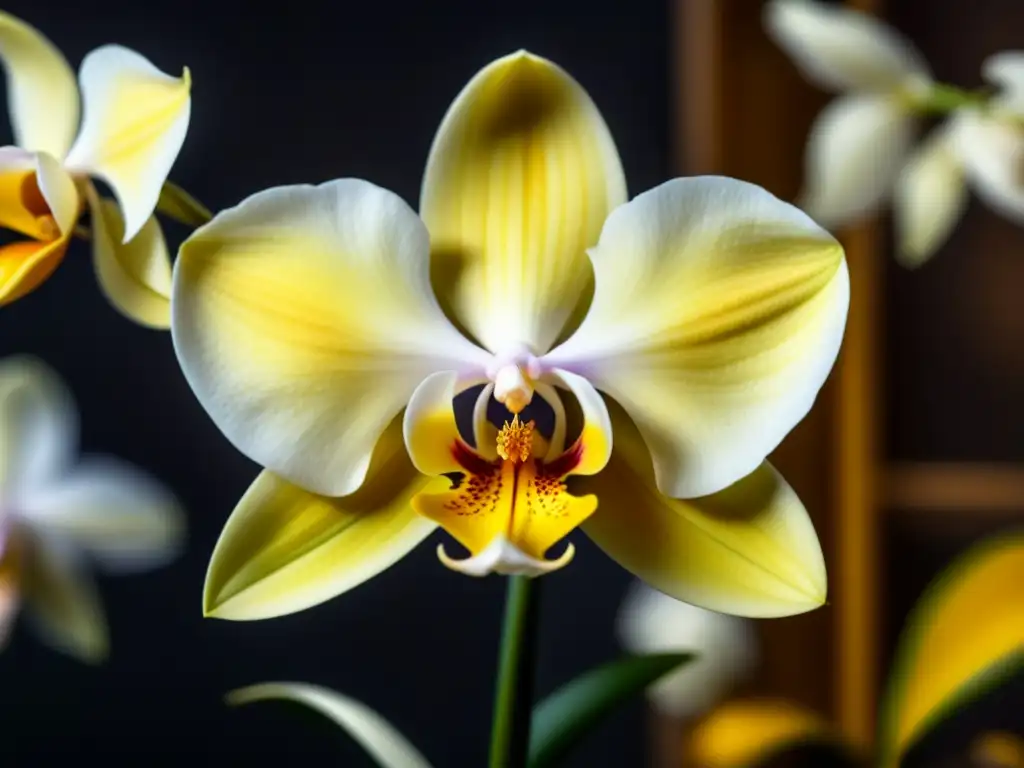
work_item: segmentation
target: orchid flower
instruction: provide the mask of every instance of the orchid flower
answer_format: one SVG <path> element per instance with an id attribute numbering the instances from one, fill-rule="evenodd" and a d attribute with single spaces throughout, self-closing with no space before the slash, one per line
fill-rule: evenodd
<path id="1" fill-rule="evenodd" d="M 838 5 L 808 0 L 771 0 L 765 7 L 765 28 L 780 47 L 788 53 L 806 79 L 824 89 L 841 94 L 817 118 L 807 143 L 805 188 L 801 205 L 811 216 L 827 227 L 848 223 L 878 209 L 888 199 L 914 139 L 918 114 L 934 85 L 926 62 L 910 41 L 871 15 Z"/>
<path id="2" fill-rule="evenodd" d="M 79 126 L 79 91 L 69 65 L 52 43 L 30 25 L 0 12 L 0 55 L 7 72 L 8 103 L 17 146 L 0 147 L 0 225 L 29 239 L 0 246 L 0 304 L 9 303 L 31 292 L 50 276 L 62 260 L 86 202 L 91 212 L 94 266 L 100 286 L 117 310 L 143 325 L 166 328 L 169 323 L 170 261 L 160 226 L 152 214 L 169 171 L 184 141 L 190 114 L 190 77 L 187 68 L 180 79 L 165 75 L 140 54 L 115 44 L 98 48 L 84 58 L 79 75 L 84 116 Z M 89 177 L 95 177 L 109 185 L 117 201 L 102 198 Z"/>
<path id="3" fill-rule="evenodd" d="M 235 509 L 217 545 L 207 577 L 205 611 L 220 618 L 253 619 L 298 611 L 352 588 L 396 562 L 440 526 L 470 553 L 460 560 L 438 547 L 443 563 L 465 573 L 542 574 L 570 562 L 573 545 L 551 560 L 547 552 L 578 525 L 621 565 L 676 598 L 733 613 L 769 616 L 806 612 L 824 602 L 826 578 L 821 549 L 806 510 L 765 457 L 807 412 L 838 354 L 848 306 L 848 274 L 841 245 L 802 212 L 752 184 L 716 176 L 672 180 L 627 202 L 622 166 L 607 126 L 585 90 L 559 66 L 520 51 L 493 62 L 473 77 L 446 114 L 429 154 L 419 218 L 395 193 L 353 178 L 260 191 L 196 231 L 182 246 L 173 271 L 172 335 L 181 368 L 202 406 L 235 447 L 266 468 Z M 457 423 L 453 399 L 478 386 L 471 428 Z M 552 414 L 553 428 L 544 435 L 526 415 L 530 405 Z M 492 402 L 506 409 L 501 429 L 486 418 Z M 567 478 L 585 494 L 568 493 Z M 581 411 L 579 430 L 568 424 Z"/>
<path id="4" fill-rule="evenodd" d="M 684 603 L 636 581 L 631 586 L 621 607 L 618 619 L 618 632 L 622 645 L 633 655 L 683 651 L 696 653 L 695 660 L 670 674 L 648 689 L 648 698 L 656 709 L 674 718 L 692 718 L 709 712 L 754 671 L 758 660 L 757 639 L 750 621 Z"/>
<path id="5" fill-rule="evenodd" d="M 993 210 L 1015 221 L 1024 222 L 1024 188 L 1016 172 L 1024 157 L 1024 54 L 1008 51 L 989 58 L 983 66 L 984 77 L 999 90 L 992 98 L 973 95 L 933 81 L 922 56 L 907 39 L 872 16 L 842 6 L 806 0 L 772 0 L 766 7 L 765 26 L 777 43 L 788 52 L 806 78 L 821 87 L 842 93 L 816 120 L 808 142 L 806 160 L 807 179 L 802 206 L 823 225 L 832 227 L 850 223 L 882 207 L 892 197 L 897 235 L 897 256 L 904 265 L 915 268 L 925 262 L 949 236 L 966 207 L 969 184 Z M 918 120 L 925 113 L 944 113 L 950 115 L 912 152 Z"/>
<path id="6" fill-rule="evenodd" d="M 73 464 L 77 421 L 71 397 L 54 373 L 39 361 L 18 357 L 0 361 L 0 600 L 0 644 L 5 644 L 16 616 L 23 607 L 42 638 L 56 648 L 90 662 L 102 661 L 108 650 L 107 630 L 99 600 L 86 568 L 90 560 L 109 571 L 121 573 L 151 569 L 169 561 L 179 550 L 184 526 L 177 502 L 159 483 L 129 465 L 107 458 L 92 458 Z"/>

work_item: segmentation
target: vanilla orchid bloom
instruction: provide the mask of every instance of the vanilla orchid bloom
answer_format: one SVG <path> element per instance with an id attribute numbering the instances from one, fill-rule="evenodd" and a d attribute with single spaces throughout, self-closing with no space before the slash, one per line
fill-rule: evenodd
<path id="1" fill-rule="evenodd" d="M 428 157 L 419 216 L 397 196 L 364 180 L 268 189 L 221 213 L 184 242 L 173 270 L 172 336 L 182 370 L 202 405 L 233 445 L 266 468 L 240 502 L 220 538 L 207 575 L 206 614 L 237 620 L 294 613 L 345 591 L 392 565 L 440 526 L 470 552 L 461 561 L 439 547 L 444 564 L 469 574 L 549 572 L 572 559 L 572 544 L 550 560 L 547 552 L 578 525 L 623 567 L 676 598 L 733 613 L 773 617 L 808 611 L 825 601 L 826 576 L 820 546 L 804 506 L 764 458 L 809 410 L 838 353 L 848 305 L 848 274 L 841 246 L 805 214 L 754 185 L 721 177 L 675 179 L 627 202 L 623 169 L 608 128 L 588 94 L 562 68 L 522 51 L 491 62 L 470 81 L 446 114 Z M 457 425 L 452 399 L 481 384 L 470 428 Z M 543 407 L 553 414 L 553 429 L 541 435 L 525 409 Z M 486 418 L 492 399 L 509 411 L 500 430 Z M 583 412 L 580 429 L 570 429 L 568 412 Z M 585 494 L 569 494 L 567 477 Z"/>
<path id="2" fill-rule="evenodd" d="M 0 56 L 6 69 L 8 104 L 17 146 L 0 147 L 0 227 L 23 235 L 29 239 L 0 246 L 0 305 L 14 301 L 38 287 L 60 264 L 86 202 L 90 210 L 95 271 L 102 289 L 117 310 L 143 325 L 166 328 L 169 324 L 170 260 L 161 230 L 153 214 L 162 187 L 184 141 L 190 114 L 190 77 L 187 68 L 180 79 L 166 75 L 138 53 L 116 45 L 102 46 L 84 57 L 79 74 L 84 116 L 79 126 L 79 91 L 68 63 L 50 41 L 28 24 L 0 11 Z M 117 201 L 102 198 L 89 177 L 95 177 L 109 185 Z"/>
<path id="3" fill-rule="evenodd" d="M 41 638 L 54 647 L 91 663 L 104 659 L 108 646 L 107 630 L 100 602 L 87 568 L 90 561 L 107 571 L 118 573 L 146 570 L 165 564 L 180 548 L 184 522 L 176 500 L 162 486 L 135 468 L 113 459 L 97 457 L 74 462 L 77 434 L 77 419 L 71 397 L 54 373 L 38 360 L 16 357 L 0 361 L 0 646 L 6 643 L 14 621 L 22 607 Z"/>
<path id="4" fill-rule="evenodd" d="M 630 588 L 619 612 L 618 633 L 622 645 L 634 654 L 692 652 L 697 655 L 693 661 L 670 674 L 648 689 L 648 698 L 658 711 L 676 718 L 692 718 L 705 714 L 718 704 L 754 671 L 758 657 L 757 641 L 753 626 L 748 620 L 700 608 L 677 600 L 636 581 Z"/>
<path id="5" fill-rule="evenodd" d="M 806 79 L 824 89 L 841 94 L 817 117 L 806 147 L 806 179 L 801 205 L 814 219 L 828 228 L 850 223 L 886 204 L 914 140 L 918 107 L 933 86 L 930 71 L 922 56 L 906 38 L 874 17 L 837 4 L 803 0 L 771 0 L 765 7 L 765 27 L 772 38 L 791 58 Z"/>

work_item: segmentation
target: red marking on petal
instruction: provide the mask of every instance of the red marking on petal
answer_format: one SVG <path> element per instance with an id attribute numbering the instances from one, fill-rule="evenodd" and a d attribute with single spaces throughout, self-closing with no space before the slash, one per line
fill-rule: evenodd
<path id="1" fill-rule="evenodd" d="M 452 446 L 451 453 L 455 461 L 469 474 L 474 476 L 492 474 L 498 467 L 500 462 L 491 462 L 481 456 L 469 446 L 458 438 Z"/>
<path id="2" fill-rule="evenodd" d="M 581 463 L 584 451 L 582 439 L 577 439 L 573 445 L 559 456 L 550 462 L 546 463 L 538 460 L 538 476 L 562 478 L 570 474 Z"/>

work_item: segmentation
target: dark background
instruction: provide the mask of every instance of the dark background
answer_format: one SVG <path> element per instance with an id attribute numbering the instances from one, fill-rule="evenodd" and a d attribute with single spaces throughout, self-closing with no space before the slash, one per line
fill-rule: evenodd
<path id="1" fill-rule="evenodd" d="M 186 555 L 163 571 L 100 583 L 112 630 L 112 657 L 101 669 L 55 654 L 20 628 L 0 660 L 0 758 L 4 765 L 42 766 L 101 759 L 108 765 L 252 764 L 255 758 L 286 755 L 293 764 L 369 765 L 368 759 L 331 723 L 294 705 L 270 703 L 229 711 L 220 698 L 233 687 L 268 680 L 309 681 L 363 700 L 389 718 L 437 766 L 480 766 L 485 760 L 503 584 L 497 577 L 479 581 L 451 573 L 436 563 L 433 540 L 385 574 L 341 598 L 297 615 L 262 622 L 230 623 L 201 618 L 201 591 L 207 563 L 223 522 L 259 469 L 229 446 L 201 409 L 178 370 L 169 334 L 141 329 L 114 312 L 96 287 L 87 244 L 78 242 L 53 278 L 35 293 L 0 312 L 0 355 L 36 353 L 63 375 L 79 400 L 84 451 L 116 454 L 139 464 L 173 487 L 188 509 L 191 528 Z M 5 4 L 5 10 L 38 27 L 62 50 L 74 69 L 91 48 L 114 42 L 136 49 L 170 74 L 190 66 L 194 84 L 190 132 L 171 177 L 216 211 L 266 187 L 355 175 L 394 190 L 415 206 L 430 141 L 449 103 L 473 74 L 494 58 L 524 47 L 558 62 L 583 83 L 603 112 L 618 143 L 632 194 L 668 179 L 669 31 L 667 2 L 598 3 L 576 0 L 492 4 L 473 0 L 412 3 L 334 1 L 271 3 L 164 0 L 25 0 Z M 617 652 L 612 632 L 614 616 L 629 576 L 580 537 L 574 566 L 543 580 L 543 634 L 538 682 L 541 693 Z M 645 749 L 643 708 L 639 701 L 590 737 L 570 765 L 641 765 Z M 185 233 L 167 226 L 173 246 Z"/>

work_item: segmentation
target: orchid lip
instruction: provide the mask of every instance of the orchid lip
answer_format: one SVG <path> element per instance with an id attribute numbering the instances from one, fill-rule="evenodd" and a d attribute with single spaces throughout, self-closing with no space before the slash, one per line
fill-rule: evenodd
<path id="1" fill-rule="evenodd" d="M 569 541 L 565 550 L 557 559 L 545 560 L 534 558 L 523 552 L 504 536 L 499 535 L 484 549 L 477 554 L 458 561 L 447 554 L 443 543 L 438 545 L 437 554 L 443 565 L 462 574 L 477 577 L 483 577 L 492 573 L 503 575 L 518 575 L 534 577 L 546 574 L 564 567 L 571 562 L 575 554 L 575 546 Z"/>

